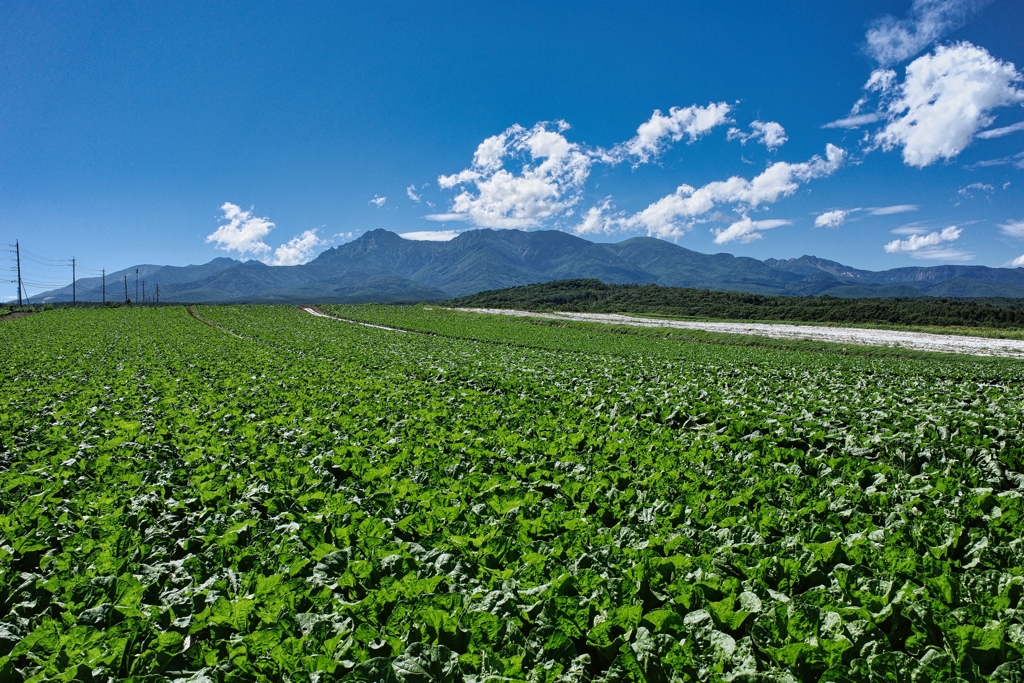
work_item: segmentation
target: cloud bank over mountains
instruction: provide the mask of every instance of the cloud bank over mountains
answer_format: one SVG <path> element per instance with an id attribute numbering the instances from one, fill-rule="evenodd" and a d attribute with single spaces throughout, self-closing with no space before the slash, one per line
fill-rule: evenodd
<path id="1" fill-rule="evenodd" d="M 673 107 L 666 116 L 659 110 L 639 126 L 635 136 L 606 150 L 568 141 L 565 135 L 570 126 L 563 121 L 537 123 L 530 129 L 517 125 L 480 143 L 468 169 L 438 178 L 439 188 L 459 191 L 446 212 L 426 215 L 427 219 L 440 222 L 463 222 L 483 228 L 535 228 L 550 220 L 575 216 L 593 167 L 600 164 L 614 165 L 628 161 L 635 167 L 653 162 L 675 142 L 695 142 L 716 127 L 729 123 L 730 104 L 722 102 L 705 106 Z M 584 209 L 581 220 L 569 229 L 576 234 L 610 234 L 642 231 L 649 235 L 673 240 L 689 232 L 700 218 L 720 205 L 730 205 L 741 214 L 740 225 L 748 212 L 792 194 L 804 183 L 830 175 L 843 164 L 845 151 L 830 143 L 823 157 L 817 155 L 802 163 L 776 162 L 751 180 L 735 176 L 697 188 L 682 183 L 674 193 L 652 202 L 647 208 L 632 214 L 615 211 L 610 197 Z M 727 138 L 759 142 L 774 151 L 787 140 L 784 128 L 779 123 L 756 120 L 750 124 L 751 134 L 732 127 Z M 730 228 L 715 234 L 720 243 L 751 236 L 755 231 Z"/>
<path id="2" fill-rule="evenodd" d="M 254 215 L 252 210 L 247 211 L 232 203 L 226 201 L 221 207 L 223 224 L 206 237 L 206 241 L 225 251 L 234 252 L 243 257 L 250 256 L 269 265 L 300 265 L 314 258 L 317 248 L 325 243 L 318 235 L 316 229 L 306 230 L 273 250 L 263 241 L 276 226 L 267 218 Z"/>
<path id="3" fill-rule="evenodd" d="M 436 230 L 412 230 L 401 234 L 409 240 L 448 240 L 468 228 L 519 229 L 557 228 L 580 235 L 642 234 L 675 241 L 703 225 L 717 244 L 746 243 L 765 238 L 766 232 L 796 223 L 793 218 L 763 216 L 763 212 L 812 183 L 837 175 L 846 163 L 863 164 L 872 153 L 900 152 L 904 166 L 919 170 L 954 161 L 975 142 L 1003 138 L 1024 130 L 1020 105 L 1024 104 L 1024 77 L 1013 63 L 996 58 L 984 48 L 966 41 L 938 44 L 951 32 L 965 25 L 989 0 L 914 0 L 907 17 L 882 16 L 867 29 L 863 50 L 878 66 L 868 73 L 861 95 L 845 116 L 822 126 L 839 137 L 856 130 L 856 142 L 827 142 L 823 153 L 793 160 L 780 160 L 792 135 L 781 123 L 756 117 L 745 124 L 736 120 L 739 103 L 720 101 L 654 110 L 629 138 L 605 148 L 572 139 L 570 124 L 564 120 L 542 121 L 529 126 L 516 124 L 479 142 L 466 169 L 436 177 L 436 187 L 447 196 L 437 208 L 429 199 L 429 183 L 411 183 L 404 190 L 412 205 L 426 205 L 431 211 L 422 218 L 445 225 Z M 656 167 L 675 144 L 706 144 L 717 130 L 725 141 L 762 146 L 770 155 L 762 171 L 691 184 L 680 178 L 674 191 L 625 210 L 617 207 L 615 196 L 594 192 L 596 169 Z M 224 223 L 206 239 L 223 249 L 273 264 L 294 264 L 307 262 L 324 243 L 313 229 L 305 231 L 273 250 L 264 240 L 275 224 L 227 202 L 222 207 Z M 878 244 L 879 251 L 926 259 L 968 260 L 973 254 L 953 247 L 963 230 L 953 226 L 932 233 L 914 226 L 908 237 Z M 919 210 L 915 203 L 885 206 L 823 207 L 814 213 L 813 228 L 848 229 L 861 220 Z M 969 169 L 996 166 L 1024 167 L 1023 153 L 974 163 Z M 388 198 L 376 194 L 368 203 L 381 210 Z M 990 194 L 994 186 L 974 183 L 965 188 L 985 187 Z M 974 197 L 961 188 L 961 198 Z"/>
<path id="4" fill-rule="evenodd" d="M 673 193 L 651 201 L 647 207 L 631 213 L 617 209 L 613 195 L 584 202 L 586 187 L 594 167 L 629 162 L 633 169 L 656 162 L 675 143 L 695 144 L 718 127 L 727 126 L 725 140 L 760 144 L 774 154 L 790 139 L 785 128 L 778 122 L 755 119 L 745 127 L 734 125 L 735 105 L 715 101 L 705 106 L 694 105 L 654 111 L 631 138 L 607 149 L 569 141 L 566 121 L 536 123 L 531 129 L 517 125 L 480 143 L 469 169 L 437 178 L 439 188 L 458 192 L 446 211 L 426 215 L 429 220 L 492 228 L 533 228 L 553 225 L 580 235 L 639 233 L 676 241 L 699 224 L 713 221 L 728 227 L 710 227 L 716 244 L 759 240 L 766 230 L 794 223 L 789 219 L 758 219 L 753 213 L 792 195 L 810 181 L 831 176 L 851 157 L 848 150 L 829 142 L 823 155 L 804 161 L 776 161 L 751 178 L 733 176 L 697 187 L 682 182 Z M 865 52 L 881 66 L 870 73 L 861 96 L 846 116 L 823 126 L 830 130 L 866 129 L 858 145 L 856 162 L 875 151 L 899 151 L 906 166 L 919 169 L 955 159 L 976 140 L 994 139 L 1024 130 L 1024 121 L 994 127 L 999 110 L 1024 103 L 1023 77 L 1015 66 L 968 42 L 935 45 L 942 37 L 962 26 L 988 2 L 979 0 L 915 0 L 907 18 L 881 17 L 867 30 Z M 884 216 L 918 209 L 914 204 L 869 208 L 831 209 L 816 215 L 814 227 L 840 228 L 851 217 Z M 915 239 L 885 245 L 885 251 L 924 258 L 953 253 Z M 938 232 L 928 240 L 952 241 L 951 232 Z M 914 57 L 900 75 L 893 66 Z M 731 209 L 733 218 L 719 212 Z M 1014 156 L 1005 165 L 1018 163 Z"/>
<path id="5" fill-rule="evenodd" d="M 974 255 L 964 251 L 943 246 L 959 239 L 963 230 L 954 225 L 941 230 L 925 234 L 912 234 L 905 240 L 893 240 L 885 245 L 884 250 L 888 253 L 908 253 L 912 258 L 954 261 L 964 261 L 972 259 Z"/>

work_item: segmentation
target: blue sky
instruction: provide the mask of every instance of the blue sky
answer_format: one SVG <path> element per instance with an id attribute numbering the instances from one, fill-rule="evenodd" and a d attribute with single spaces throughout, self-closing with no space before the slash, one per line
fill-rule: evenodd
<path id="1" fill-rule="evenodd" d="M 67 279 L 71 269 L 51 262 L 76 257 L 85 275 L 141 263 L 197 264 L 221 255 L 295 264 L 377 227 L 434 239 L 477 227 L 565 230 L 599 242 L 653 234 L 698 251 L 781 258 L 812 254 L 870 270 L 954 262 L 1006 267 L 1024 258 L 1024 86 L 1024 5 L 1013 0 L 918 0 L 897 2 L 563 3 L 85 3 L 11 2 L 0 5 L 0 243 L 19 240 L 33 259 L 25 264 L 30 293 Z M 15 296 L 15 286 L 0 281 L 0 300 Z"/>

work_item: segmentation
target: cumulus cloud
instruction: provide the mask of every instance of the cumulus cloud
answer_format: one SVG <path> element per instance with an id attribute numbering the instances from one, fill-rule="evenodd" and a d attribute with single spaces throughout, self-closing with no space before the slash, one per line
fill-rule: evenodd
<path id="1" fill-rule="evenodd" d="M 406 187 L 406 192 L 409 199 L 417 203 L 421 201 L 422 197 L 421 195 L 416 193 L 416 185 L 414 184 Z"/>
<path id="2" fill-rule="evenodd" d="M 428 219 L 436 221 L 462 221 L 486 228 L 528 228 L 540 225 L 543 221 L 569 212 L 579 199 L 593 162 L 592 156 L 578 144 L 569 142 L 562 134 L 569 126 L 562 121 L 553 123 L 542 122 L 529 129 L 516 124 L 500 134 L 486 139 L 477 147 L 471 167 L 456 174 L 439 177 L 438 184 L 443 189 L 463 188 L 450 204 L 449 212 L 427 215 Z M 505 165 L 519 166 L 510 171 Z"/>
<path id="3" fill-rule="evenodd" d="M 777 219 L 755 221 L 744 215 L 741 220 L 735 222 L 725 229 L 713 229 L 712 232 L 716 235 L 714 240 L 716 244 L 723 244 L 737 240 L 743 243 L 747 243 L 764 237 L 760 232 L 782 226 L 791 224 L 793 221 Z"/>
<path id="4" fill-rule="evenodd" d="M 609 217 L 612 207 L 611 198 L 609 197 L 603 200 L 589 209 L 583 215 L 580 223 L 573 227 L 572 230 L 576 235 L 609 233 L 613 232 L 615 228 L 615 220 Z"/>
<path id="5" fill-rule="evenodd" d="M 315 247 L 325 243 L 318 237 L 316 228 L 304 232 L 294 237 L 284 244 L 280 245 L 274 252 L 274 257 L 271 265 L 287 266 L 300 265 L 306 263 L 312 259 L 315 252 Z"/>
<path id="6" fill-rule="evenodd" d="M 399 233 L 399 236 L 405 239 L 415 241 L 449 241 L 459 235 L 461 231 L 453 230 L 441 230 L 439 231 L 415 231 L 403 233 Z"/>
<path id="7" fill-rule="evenodd" d="M 750 125 L 752 132 L 746 134 L 740 129 L 735 127 L 728 129 L 727 140 L 740 140 L 744 145 L 750 140 L 764 145 L 770 150 L 774 150 L 783 145 L 788 139 L 784 127 L 775 121 L 763 122 L 755 119 Z"/>
<path id="8" fill-rule="evenodd" d="M 901 62 L 913 56 L 948 33 L 963 26 L 972 15 L 986 5 L 989 0 L 914 0 L 909 17 L 901 20 L 888 15 L 875 21 L 866 36 L 866 52 L 882 66 L 887 66 Z"/>
<path id="9" fill-rule="evenodd" d="M 949 46 L 940 46 L 931 54 L 920 57 L 908 65 L 904 82 L 882 87 L 882 105 L 887 124 L 872 137 L 873 146 L 888 150 L 901 146 L 904 164 L 921 168 L 942 159 L 949 160 L 960 154 L 973 140 L 977 132 L 990 125 L 994 120 L 990 113 L 994 109 L 1024 101 L 1024 91 L 1015 86 L 1022 78 L 1013 64 L 993 58 L 985 49 L 965 42 Z"/>
<path id="10" fill-rule="evenodd" d="M 319 238 L 316 229 L 305 231 L 273 250 L 263 240 L 276 225 L 267 218 L 255 216 L 251 210 L 247 211 L 232 203 L 226 201 L 221 208 L 225 223 L 219 226 L 216 231 L 206 237 L 206 243 L 215 243 L 218 249 L 237 252 L 242 256 L 249 254 L 269 265 L 298 265 L 308 262 L 313 256 L 316 246 L 326 243 Z"/>
<path id="11" fill-rule="evenodd" d="M 1022 255 L 1011 262 L 1011 267 L 1020 267 L 1024 266 L 1024 255 Z"/>
<path id="12" fill-rule="evenodd" d="M 645 229 L 649 235 L 665 238 L 677 238 L 690 230 L 696 217 L 703 215 L 722 204 L 735 204 L 745 209 L 754 209 L 761 205 L 775 203 L 781 198 L 793 194 L 802 183 L 833 174 L 844 163 L 845 150 L 830 144 L 826 148 L 826 158 L 815 155 L 810 161 L 799 163 L 775 162 L 759 175 L 749 180 L 735 176 L 723 181 L 715 181 L 698 188 L 686 184 L 679 186 L 674 193 L 658 200 L 634 215 L 616 221 L 620 229 L 634 230 Z"/>
<path id="13" fill-rule="evenodd" d="M 670 108 L 668 116 L 656 109 L 650 119 L 639 126 L 636 135 L 629 140 L 616 146 L 609 154 L 609 161 L 620 161 L 627 158 L 635 158 L 635 165 L 646 163 L 659 155 L 673 142 L 677 142 L 686 137 L 689 142 L 693 142 L 717 126 L 729 122 L 728 115 L 732 107 L 723 101 L 702 107 L 695 105 L 683 108 L 676 107 Z"/>
<path id="14" fill-rule="evenodd" d="M 252 211 L 244 211 L 239 206 L 226 201 L 221 208 L 223 215 L 222 220 L 227 222 L 218 227 L 216 231 L 206 237 L 206 243 L 215 243 L 217 248 L 227 251 L 235 251 L 242 255 L 251 254 L 258 257 L 270 252 L 270 247 L 262 241 L 275 226 L 269 219 L 252 215 Z"/>
<path id="15" fill-rule="evenodd" d="M 849 210 L 833 210 L 821 214 L 815 218 L 814 225 L 815 228 L 823 227 L 836 228 L 842 225 L 845 221 L 850 212 Z"/>
<path id="16" fill-rule="evenodd" d="M 954 225 L 941 230 L 922 235 L 914 234 L 903 240 L 894 240 L 884 245 L 884 250 L 888 253 L 908 253 L 912 258 L 939 260 L 969 260 L 974 256 L 970 253 L 943 246 L 947 243 L 954 242 L 961 236 L 962 230 Z"/>
<path id="17" fill-rule="evenodd" d="M 998 225 L 1003 233 L 1009 236 L 1019 238 L 1024 238 L 1024 220 L 1011 220 L 1006 223 Z"/>
<path id="18" fill-rule="evenodd" d="M 375 194 L 374 198 L 369 201 L 368 203 L 374 204 L 377 208 L 381 208 L 386 202 L 387 198 L 379 196 Z"/>

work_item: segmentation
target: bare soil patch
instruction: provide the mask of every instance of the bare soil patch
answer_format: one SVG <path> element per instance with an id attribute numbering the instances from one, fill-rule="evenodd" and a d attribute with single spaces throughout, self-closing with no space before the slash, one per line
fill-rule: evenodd
<path id="1" fill-rule="evenodd" d="M 560 312 L 546 313 L 498 309 L 467 308 L 456 310 L 478 313 L 588 322 L 644 327 L 652 327 L 762 336 L 774 338 L 870 346 L 881 346 L 921 351 L 1018 358 L 1024 358 L 1024 340 L 991 338 L 862 328 L 760 323 L 700 322 L 678 321 L 611 314 Z"/>

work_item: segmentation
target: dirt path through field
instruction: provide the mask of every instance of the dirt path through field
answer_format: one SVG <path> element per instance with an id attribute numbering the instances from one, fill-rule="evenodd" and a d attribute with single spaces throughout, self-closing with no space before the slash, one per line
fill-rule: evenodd
<path id="1" fill-rule="evenodd" d="M 325 313 L 315 306 L 311 307 L 299 306 L 300 309 L 314 316 L 327 318 L 338 321 L 351 323 L 373 328 L 405 333 L 410 331 L 360 321 L 343 318 L 335 316 Z"/>
<path id="2" fill-rule="evenodd" d="M 636 317 L 617 314 L 573 313 L 568 312 L 544 313 L 497 309 L 466 308 L 457 310 L 478 313 L 614 324 L 644 327 L 654 327 L 764 336 L 775 338 L 816 341 L 844 344 L 895 347 L 914 350 L 987 356 L 1024 358 L 1024 340 L 1000 339 L 859 328 L 846 328 L 783 324 L 714 322 L 695 322 Z"/>

